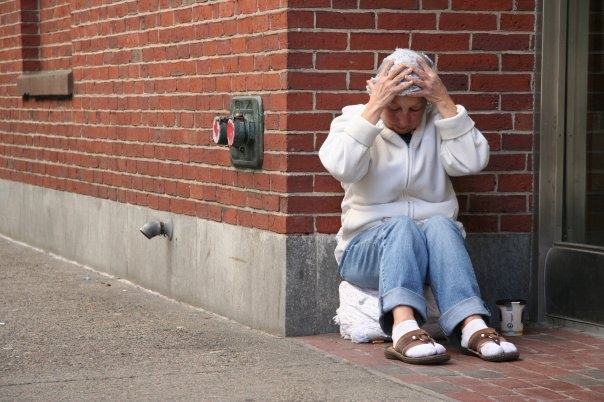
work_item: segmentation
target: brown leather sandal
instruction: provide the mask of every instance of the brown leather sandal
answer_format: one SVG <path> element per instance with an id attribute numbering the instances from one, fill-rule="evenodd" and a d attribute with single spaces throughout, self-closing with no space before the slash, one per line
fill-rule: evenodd
<path id="1" fill-rule="evenodd" d="M 511 352 L 505 352 L 492 356 L 484 356 L 480 351 L 483 344 L 487 342 L 493 342 L 499 345 L 500 343 L 505 341 L 504 337 L 500 336 L 496 330 L 492 328 L 487 328 L 477 331 L 470 337 L 467 348 L 461 348 L 462 353 L 476 356 L 486 361 L 495 362 L 503 362 L 517 360 L 519 357 L 519 351 Z"/>
<path id="2" fill-rule="evenodd" d="M 384 353 L 386 358 L 394 360 L 400 360 L 407 363 L 414 364 L 438 364 L 443 363 L 449 360 L 450 356 L 447 352 L 423 357 L 409 357 L 405 355 L 405 352 L 412 347 L 422 344 L 429 343 L 435 343 L 432 337 L 423 329 L 419 329 L 410 332 L 401 337 L 395 346 L 391 346 L 385 349 Z"/>

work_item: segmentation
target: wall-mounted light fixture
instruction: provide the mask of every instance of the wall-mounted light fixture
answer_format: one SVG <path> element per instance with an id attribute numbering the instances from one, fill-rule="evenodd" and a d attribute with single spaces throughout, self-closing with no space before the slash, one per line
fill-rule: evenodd
<path id="1" fill-rule="evenodd" d="M 138 230 L 149 239 L 150 239 L 158 235 L 162 235 L 168 237 L 169 240 L 172 240 L 173 232 L 173 226 L 172 221 L 168 222 L 156 221 L 151 221 L 146 223 Z"/>

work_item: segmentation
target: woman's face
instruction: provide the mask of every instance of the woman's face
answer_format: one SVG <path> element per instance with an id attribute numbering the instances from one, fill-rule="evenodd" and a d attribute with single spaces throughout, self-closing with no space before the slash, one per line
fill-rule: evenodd
<path id="1" fill-rule="evenodd" d="M 383 111 L 381 117 L 386 127 L 400 134 L 405 134 L 411 132 L 417 128 L 421 122 L 426 106 L 427 102 L 425 98 L 419 98 L 404 96 L 396 96 L 393 100 Z"/>

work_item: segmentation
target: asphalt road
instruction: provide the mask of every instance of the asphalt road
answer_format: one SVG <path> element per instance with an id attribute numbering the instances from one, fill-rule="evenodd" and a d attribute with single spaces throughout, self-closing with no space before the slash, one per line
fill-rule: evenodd
<path id="1" fill-rule="evenodd" d="M 0 401 L 184 401 L 231 400 L 236 401 L 295 400 L 379 401 L 392 400 L 439 400 L 437 395 L 404 384 L 310 348 L 291 338 L 275 337 L 196 308 L 164 298 L 118 278 L 113 278 L 15 242 L 0 236 Z"/>

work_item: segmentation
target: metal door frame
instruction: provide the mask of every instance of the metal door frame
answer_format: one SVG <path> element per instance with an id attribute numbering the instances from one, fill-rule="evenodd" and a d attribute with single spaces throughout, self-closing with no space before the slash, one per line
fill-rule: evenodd
<path id="1" fill-rule="evenodd" d="M 534 199 L 536 203 L 533 250 L 537 265 L 531 278 L 531 300 L 529 312 L 533 320 L 541 322 L 545 319 L 545 261 L 548 253 L 555 241 L 561 239 L 562 205 L 563 188 L 565 101 L 566 91 L 564 83 L 566 75 L 566 55 L 567 17 L 566 13 L 567 5 L 565 0 L 550 0 L 539 2 L 538 19 L 539 24 L 537 46 L 536 90 L 535 125 L 536 130 L 534 160 L 536 170 Z"/>
<path id="2" fill-rule="evenodd" d="M 575 237 L 571 243 L 564 238 L 564 219 L 584 219 L 584 211 L 576 212 L 577 206 L 585 202 L 585 195 L 574 195 L 578 191 L 571 191 L 585 185 L 585 167 L 577 164 L 568 164 L 564 157 L 580 158 L 585 149 L 584 138 L 579 134 L 585 130 L 580 114 L 586 111 L 585 99 L 575 96 L 586 90 L 586 81 L 580 79 L 567 82 L 567 77 L 575 77 L 575 72 L 586 64 L 587 47 L 586 22 L 589 15 L 578 1 L 567 0 L 548 0 L 539 2 L 538 54 L 535 117 L 536 140 L 534 149 L 536 178 L 534 198 L 536 202 L 533 249 L 534 263 L 531 279 L 531 304 L 529 311 L 533 320 L 561 322 L 566 325 L 602 330 L 604 324 L 600 314 L 594 320 L 573 314 L 581 309 L 557 308 L 566 301 L 561 296 L 568 286 L 576 285 L 574 294 L 579 299 L 584 295 L 576 292 L 576 288 L 586 284 L 592 289 L 589 279 L 590 273 L 604 266 L 604 248 L 580 244 L 580 237 Z M 581 258 L 587 263 L 577 266 L 572 264 Z M 577 272 L 577 284 L 568 282 L 574 279 L 572 272 Z M 581 302 L 587 304 L 590 296 L 586 296 Z M 571 205 L 566 212 L 566 218 L 564 209 L 566 204 Z M 563 199 L 567 193 L 571 194 L 567 200 Z M 579 133 L 576 140 L 572 133 Z"/>

